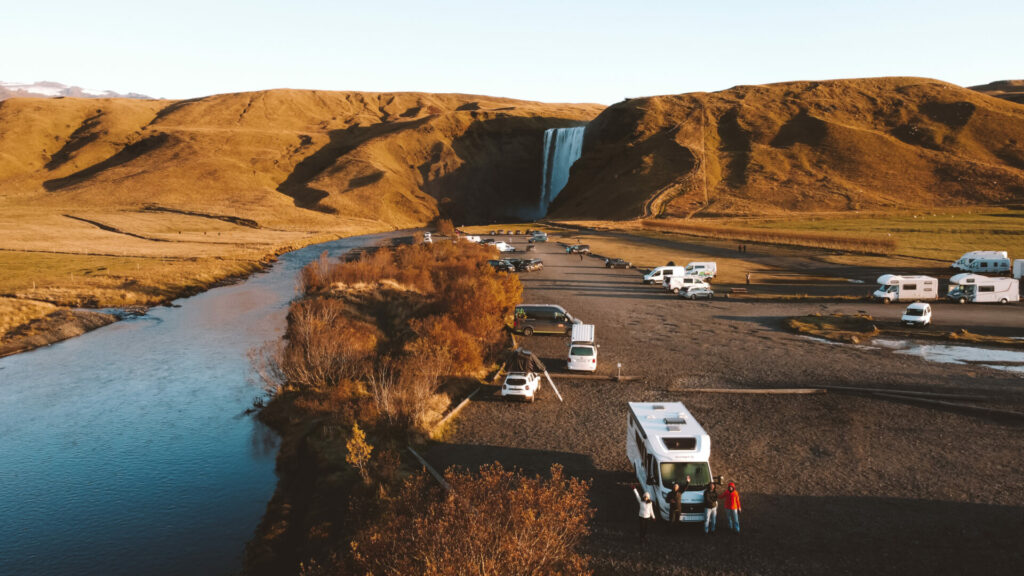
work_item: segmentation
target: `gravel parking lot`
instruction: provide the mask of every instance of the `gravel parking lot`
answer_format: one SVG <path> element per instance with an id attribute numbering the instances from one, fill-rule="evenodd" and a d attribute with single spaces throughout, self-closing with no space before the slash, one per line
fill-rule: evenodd
<path id="1" fill-rule="evenodd" d="M 558 244 L 540 244 L 536 250 L 545 270 L 522 275 L 525 302 L 559 304 L 587 323 L 596 324 L 600 373 L 614 376 L 618 362 L 631 381 L 562 377 L 555 380 L 565 400 L 561 404 L 546 385 L 534 405 L 502 401 L 496 389 L 482 391 L 456 419 L 455 429 L 446 442 L 434 445 L 426 456 L 437 468 L 493 462 L 543 473 L 556 461 L 572 474 L 593 480 L 592 501 L 598 510 L 588 547 L 597 574 L 866 574 L 1021 574 L 1024 562 L 1024 420 L 1004 412 L 1024 413 L 1024 374 L 973 365 L 943 364 L 870 346 L 837 345 L 793 335 L 780 329 L 783 318 L 814 312 L 866 310 L 880 319 L 897 316 L 903 307 L 854 302 L 844 304 L 727 300 L 689 302 L 642 284 L 637 270 L 606 269 L 599 258 L 568 256 Z M 738 483 L 743 502 L 743 533 L 737 537 L 722 528 L 709 538 L 694 524 L 675 530 L 663 524 L 643 543 L 636 534 L 631 471 L 624 455 L 627 401 L 683 401 L 712 437 L 712 471 Z M 973 330 L 1024 331 L 1024 305 L 959 307 L 938 305 L 935 320 Z M 702 392 L 707 389 L 779 389 L 845 386 L 961 396 L 945 404 L 862 394 L 733 394 Z M 533 336 L 519 341 L 539 355 L 553 372 L 564 372 L 565 337 Z"/>

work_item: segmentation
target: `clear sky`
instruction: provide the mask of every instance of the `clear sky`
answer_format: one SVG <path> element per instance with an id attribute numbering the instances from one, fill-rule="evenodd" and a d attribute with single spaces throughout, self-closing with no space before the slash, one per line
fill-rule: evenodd
<path id="1" fill-rule="evenodd" d="M 520 1 L 508 2 L 425 0 L 360 1 L 180 0 L 169 2 L 102 0 L 0 0 L 0 81 L 51 80 L 79 86 L 173 98 L 282 87 L 333 90 L 463 92 L 547 101 L 612 103 L 627 97 L 724 89 L 732 86 L 795 80 L 897 75 L 928 76 L 966 86 L 1024 76 L 1024 0 L 758 1 Z"/>

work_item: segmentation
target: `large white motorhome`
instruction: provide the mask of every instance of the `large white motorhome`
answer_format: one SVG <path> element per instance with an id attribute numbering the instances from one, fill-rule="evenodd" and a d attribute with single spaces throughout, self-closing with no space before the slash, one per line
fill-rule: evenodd
<path id="1" fill-rule="evenodd" d="M 969 267 L 970 272 L 982 274 L 988 273 L 997 274 L 1011 271 L 1011 260 L 1008 258 L 979 258 L 972 261 Z"/>
<path id="2" fill-rule="evenodd" d="M 1020 301 L 1019 286 L 1019 280 L 1015 278 L 994 278 L 973 274 L 956 274 L 950 278 L 950 287 L 947 298 L 960 303 L 974 303 L 995 302 L 1004 303 Z"/>
<path id="3" fill-rule="evenodd" d="M 699 276 L 709 278 L 714 278 L 717 274 L 717 262 L 690 262 L 685 266 L 684 273 L 687 275 Z"/>
<path id="4" fill-rule="evenodd" d="M 886 303 L 911 300 L 932 300 L 939 297 L 938 288 L 938 280 L 932 277 L 924 276 L 905 276 L 886 274 L 879 277 L 877 281 L 880 286 L 873 294 L 876 299 Z"/>
<path id="5" fill-rule="evenodd" d="M 682 496 L 682 522 L 703 522 L 703 489 L 713 481 L 709 465 L 710 449 L 710 437 L 683 404 L 679 402 L 649 403 L 645 402 L 630 402 L 627 427 L 626 449 L 627 457 L 634 469 L 637 480 L 651 496 L 656 512 L 662 519 L 669 520 L 669 507 L 667 498 L 674 482 L 684 485 L 687 475 L 691 478 L 689 486 Z"/>
<path id="6" fill-rule="evenodd" d="M 1005 251 L 972 251 L 966 253 L 953 263 L 951 267 L 955 269 L 966 271 L 977 271 L 972 268 L 972 264 L 975 260 L 984 259 L 988 260 L 995 259 L 1007 259 L 1009 254 Z"/>

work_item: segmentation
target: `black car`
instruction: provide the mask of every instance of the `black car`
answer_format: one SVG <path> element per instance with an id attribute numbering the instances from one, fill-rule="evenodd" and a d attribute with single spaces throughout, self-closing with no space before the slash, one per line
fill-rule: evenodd
<path id="1" fill-rule="evenodd" d="M 627 269 L 632 268 L 632 263 L 618 257 L 613 259 L 605 259 L 605 266 L 608 268 L 625 268 Z"/>
<path id="2" fill-rule="evenodd" d="M 515 264 L 507 260 L 489 260 L 488 263 L 495 271 L 502 272 L 516 272 L 517 268 Z"/>
<path id="3" fill-rule="evenodd" d="M 572 253 L 585 254 L 590 254 L 590 249 L 589 245 L 581 244 L 576 245 L 571 245 L 566 248 L 567 253 L 574 254 Z"/>

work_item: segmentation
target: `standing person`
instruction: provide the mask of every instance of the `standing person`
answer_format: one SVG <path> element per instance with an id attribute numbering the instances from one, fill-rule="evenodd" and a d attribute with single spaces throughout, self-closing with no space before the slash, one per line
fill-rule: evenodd
<path id="1" fill-rule="evenodd" d="M 750 285 L 750 281 L 751 275 L 748 271 L 746 274 L 746 284 L 749 285 Z"/>
<path id="2" fill-rule="evenodd" d="M 638 515 L 640 522 L 640 533 L 642 541 L 647 537 L 648 523 L 655 519 L 653 508 L 649 493 L 645 492 L 642 498 L 634 485 L 633 491 L 639 506 Z"/>
<path id="3" fill-rule="evenodd" d="M 735 482 L 729 482 L 726 491 L 718 496 L 723 500 L 726 514 L 730 529 L 739 535 L 740 531 L 739 511 L 741 511 L 740 496 L 735 487 Z"/>
<path id="4" fill-rule="evenodd" d="M 690 483 L 690 476 L 686 476 L 686 482 L 681 489 L 678 483 L 673 483 L 672 488 L 667 498 L 669 505 L 669 519 L 670 523 L 675 524 L 681 521 L 682 507 L 681 497 L 688 487 Z"/>
<path id="5" fill-rule="evenodd" d="M 716 490 L 717 484 L 712 481 L 706 488 L 703 494 L 704 502 L 704 515 L 705 513 L 704 530 L 704 534 L 714 533 L 716 529 L 717 520 L 718 494 Z"/>

